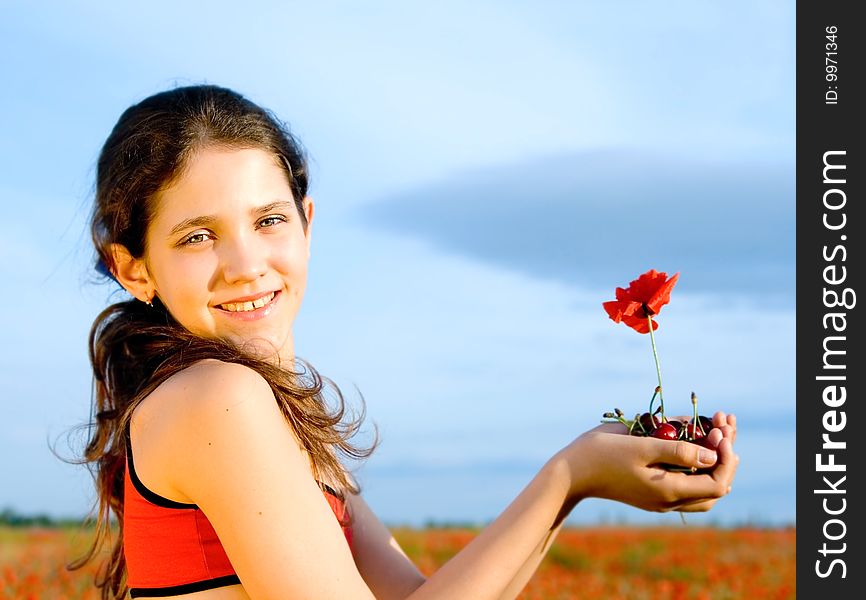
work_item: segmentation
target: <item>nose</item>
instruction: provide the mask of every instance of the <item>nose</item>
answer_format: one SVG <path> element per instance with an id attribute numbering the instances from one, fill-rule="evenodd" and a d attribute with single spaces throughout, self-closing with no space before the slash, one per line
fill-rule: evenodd
<path id="1" fill-rule="evenodd" d="M 253 281 L 265 274 L 268 268 L 268 260 L 266 248 L 253 237 L 242 236 L 231 240 L 223 239 L 221 257 L 223 277 L 228 284 L 235 284 Z"/>

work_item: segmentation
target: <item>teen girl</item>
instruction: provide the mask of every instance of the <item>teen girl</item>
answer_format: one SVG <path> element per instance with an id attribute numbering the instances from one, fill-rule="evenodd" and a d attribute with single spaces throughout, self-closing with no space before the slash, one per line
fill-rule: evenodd
<path id="1" fill-rule="evenodd" d="M 334 385 L 295 355 L 292 328 L 304 295 L 315 213 L 303 150 L 276 117 L 232 90 L 202 84 L 154 94 L 123 112 L 99 155 L 92 233 L 100 270 L 124 287 L 133 298 L 110 306 L 95 319 L 89 344 L 95 381 L 95 428 L 84 458 L 97 469 L 98 535 L 87 561 L 107 542 L 112 549 L 100 585 L 104 598 L 151 597 L 194 599 L 439 600 L 515 598 L 535 571 L 567 515 L 585 497 L 609 498 L 651 511 L 707 511 L 729 491 L 738 460 L 732 446 L 736 431 L 733 415 L 715 414 L 709 450 L 690 443 L 627 436 L 620 424 L 605 424 L 586 432 L 552 456 L 503 513 L 431 577 L 422 576 L 367 504 L 339 458 L 364 458 L 373 451 L 350 443 L 361 421 L 344 419 L 344 400 Z M 711 470 L 705 475 L 663 470 L 662 462 Z M 108 526 L 113 512 L 119 521 L 119 537 Z M 338 401 L 334 409 L 325 397 L 329 389 Z"/>

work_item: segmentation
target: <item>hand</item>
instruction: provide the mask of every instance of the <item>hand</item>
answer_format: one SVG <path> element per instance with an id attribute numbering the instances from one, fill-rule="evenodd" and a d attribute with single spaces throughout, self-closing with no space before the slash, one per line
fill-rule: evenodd
<path id="1" fill-rule="evenodd" d="M 589 497 L 607 498 L 651 511 L 664 512 L 672 510 L 692 512 L 709 510 L 719 498 L 728 493 L 739 461 L 733 450 L 733 442 L 736 436 L 736 418 L 718 412 L 713 419 L 714 428 L 708 435 L 708 448 L 686 441 L 674 441 L 643 437 L 629 436 L 625 427 L 617 423 L 606 423 L 583 434 L 562 450 L 552 459 L 566 463 L 570 477 L 570 495 L 573 502 Z M 662 464 L 667 464 L 704 469 L 712 468 L 701 475 L 667 471 Z"/>
<path id="2" fill-rule="evenodd" d="M 726 415 L 722 412 L 717 412 L 713 417 L 713 429 L 708 433 L 707 440 L 707 445 L 716 449 L 723 439 L 729 439 L 732 447 L 736 437 L 736 416 L 732 414 Z M 686 504 L 674 509 L 681 512 L 704 512 L 710 509 L 719 498 L 715 498 Z M 739 456 L 734 453 L 734 472 L 739 463 Z M 733 474 L 731 480 L 728 484 L 727 493 L 731 492 L 731 483 L 733 479 Z"/>

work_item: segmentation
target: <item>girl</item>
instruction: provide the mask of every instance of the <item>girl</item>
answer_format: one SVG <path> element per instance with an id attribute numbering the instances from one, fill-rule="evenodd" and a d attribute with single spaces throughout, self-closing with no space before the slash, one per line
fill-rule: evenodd
<path id="1" fill-rule="evenodd" d="M 134 298 L 110 306 L 98 316 L 91 331 L 90 350 L 94 373 L 96 424 L 84 458 L 97 468 L 97 538 L 81 566 L 113 539 L 107 567 L 99 581 L 103 598 L 150 597 L 193 599 L 488 599 L 515 598 L 538 566 L 570 511 L 585 497 L 608 498 L 652 511 L 706 511 L 729 490 L 736 468 L 734 417 L 716 413 L 708 449 L 693 444 L 627 436 L 620 424 L 606 424 L 586 432 L 555 454 L 499 517 L 429 579 L 420 573 L 368 505 L 340 461 L 340 455 L 363 459 L 373 451 L 350 443 L 362 420 L 344 420 L 344 401 L 337 388 L 296 355 L 291 330 L 304 294 L 314 217 L 303 151 L 276 117 L 231 90 L 203 84 L 155 94 L 123 112 L 99 155 L 92 233 L 100 272 L 113 278 Z M 689 475 L 660 468 L 660 463 L 707 469 L 707 473 Z M 112 511 L 118 517 L 119 537 L 108 529 Z M 331 389 L 339 402 L 330 409 L 324 396 Z"/>

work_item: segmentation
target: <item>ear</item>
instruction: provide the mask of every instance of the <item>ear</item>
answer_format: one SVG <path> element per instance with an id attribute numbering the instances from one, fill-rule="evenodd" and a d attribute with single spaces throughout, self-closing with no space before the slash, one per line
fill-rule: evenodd
<path id="1" fill-rule="evenodd" d="M 155 293 L 153 283 L 148 273 L 143 259 L 138 259 L 132 256 L 125 246 L 113 242 L 110 246 L 113 264 L 111 268 L 111 272 L 117 281 L 133 296 L 144 302 L 151 301 Z"/>
<path id="2" fill-rule="evenodd" d="M 305 234 L 307 246 L 308 258 L 310 254 L 310 248 L 312 232 L 312 228 L 314 213 L 314 204 L 312 199 L 310 196 L 306 196 L 303 202 L 304 212 L 307 224 Z"/>

